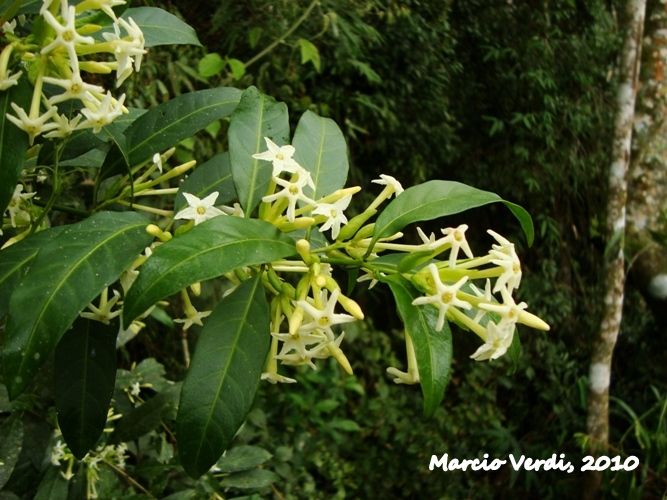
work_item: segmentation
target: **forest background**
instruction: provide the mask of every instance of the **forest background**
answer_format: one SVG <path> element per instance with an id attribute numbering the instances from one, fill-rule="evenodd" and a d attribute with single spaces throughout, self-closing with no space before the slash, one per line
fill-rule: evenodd
<path id="1" fill-rule="evenodd" d="M 603 308 L 603 265 L 607 242 L 604 224 L 625 2 L 618 0 L 557 0 L 549 2 L 500 0 L 318 0 L 148 2 L 177 14 L 195 28 L 203 47 L 152 48 L 140 74 L 126 82 L 130 106 L 150 107 L 182 93 L 213 86 L 256 87 L 286 104 L 297 118 L 306 109 L 334 119 L 342 129 L 349 148 L 351 184 L 365 187 L 381 173 L 393 175 L 407 186 L 432 179 L 456 180 L 493 192 L 528 209 L 536 225 L 535 245 L 527 249 L 518 224 L 500 213 L 504 207 L 485 207 L 449 224 L 468 223 L 471 246 L 485 248 L 492 243 L 485 230 L 492 227 L 516 243 L 525 274 L 517 297 L 552 326 L 550 332 L 520 331 L 524 351 L 515 373 L 509 374 L 509 359 L 480 364 L 460 354 L 476 349 L 470 338 L 454 335 L 455 365 L 444 401 L 431 421 L 422 422 L 420 387 L 396 386 L 384 371 L 387 365 L 400 365 L 404 348 L 400 320 L 387 308 L 389 291 L 378 288 L 354 296 L 365 311 L 378 311 L 360 326 L 347 330 L 348 355 L 356 375 L 344 377 L 335 365 L 323 364 L 319 371 L 300 370 L 293 386 L 262 386 L 251 414 L 236 443 L 262 446 L 274 456 L 265 466 L 282 478 L 259 492 L 287 498 L 373 497 L 380 490 L 392 497 L 429 496 L 483 498 L 510 496 L 570 497 L 580 489 L 582 473 L 512 471 L 508 466 L 497 472 L 427 471 L 431 455 L 503 457 L 510 453 L 541 459 L 562 452 L 576 465 L 585 454 L 589 359 Z M 661 498 L 667 488 L 667 378 L 665 374 L 664 298 L 653 292 L 642 275 L 634 275 L 630 256 L 622 325 L 612 371 L 609 455 L 638 456 L 641 466 L 633 472 L 606 472 L 602 486 L 605 494 L 629 498 Z M 662 168 L 663 55 L 659 44 L 666 8 L 662 2 L 649 0 L 634 149 L 641 160 Z M 122 350 L 126 369 L 134 359 L 153 358 L 165 367 L 167 379 L 182 380 L 181 328 L 149 319 L 146 331 Z M 178 160 L 203 160 L 226 149 L 224 124 L 180 145 Z M 30 490 L 34 470 L 18 467 L 4 489 L 19 494 Z M 650 246 L 663 254 L 667 231 L 651 230 Z M 35 417 L 34 449 L 43 448 L 41 422 Z M 156 468 L 152 485 L 162 481 Z M 196 346 L 196 331 L 188 339 Z"/>

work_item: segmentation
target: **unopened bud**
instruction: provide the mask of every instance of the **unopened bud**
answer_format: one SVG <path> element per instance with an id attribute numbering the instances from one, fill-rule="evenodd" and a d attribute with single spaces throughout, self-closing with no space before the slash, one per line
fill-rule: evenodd
<path id="1" fill-rule="evenodd" d="M 343 352 L 337 345 L 331 343 L 326 346 L 331 354 L 341 366 L 349 375 L 353 374 L 352 368 L 348 360 Z"/>
<path id="2" fill-rule="evenodd" d="M 525 325 L 538 330 L 548 331 L 550 330 L 550 326 L 540 318 L 533 314 L 523 310 L 519 312 L 518 322 Z"/>
<path id="3" fill-rule="evenodd" d="M 344 241 L 353 237 L 362 227 L 365 222 L 377 213 L 377 210 L 366 210 L 366 211 L 352 218 L 345 227 L 342 228 L 337 238 L 337 241 Z M 371 232 L 366 236 L 357 236 L 357 239 L 372 235 L 372 228 L 374 228 L 374 224 L 371 224 Z"/>
<path id="4" fill-rule="evenodd" d="M 146 228 L 146 232 L 151 235 L 158 238 L 163 242 L 169 241 L 172 237 L 171 233 L 162 231 L 158 226 L 153 224 L 149 224 Z"/>
<path id="5" fill-rule="evenodd" d="M 298 230 L 307 228 L 315 224 L 316 220 L 311 217 L 302 217 L 304 216 L 296 218 L 293 222 L 279 222 L 275 225 L 283 232 L 290 232 Z"/>
<path id="6" fill-rule="evenodd" d="M 298 306 L 293 310 L 291 317 L 289 319 L 289 333 L 292 335 L 296 335 L 297 331 L 301 327 L 304 315 L 304 309 Z"/>
<path id="7" fill-rule="evenodd" d="M 107 74 L 111 73 L 112 69 L 108 63 L 99 62 L 93 61 L 79 61 L 79 69 L 88 73 Z"/>
<path id="8" fill-rule="evenodd" d="M 199 282 L 193 284 L 191 284 L 190 287 L 191 290 L 194 295 L 198 297 L 199 296 L 201 295 L 201 283 Z"/>

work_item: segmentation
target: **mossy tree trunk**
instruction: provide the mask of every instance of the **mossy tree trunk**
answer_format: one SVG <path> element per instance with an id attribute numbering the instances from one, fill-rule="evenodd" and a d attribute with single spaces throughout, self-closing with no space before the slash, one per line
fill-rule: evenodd
<path id="1" fill-rule="evenodd" d="M 616 103 L 616 114 L 612 160 L 608 177 L 609 186 L 606 221 L 606 225 L 609 241 L 605 261 L 605 291 L 603 314 L 598 335 L 593 341 L 589 377 L 587 432 L 592 452 L 597 455 L 607 452 L 609 433 L 609 392 L 612 357 L 621 323 L 625 280 L 625 264 L 623 244 L 626 227 L 627 175 L 630 162 L 633 124 L 639 70 L 643 28 L 647 0 L 627 0 L 626 20 Z M 601 478 L 600 473 L 588 472 L 585 497 L 592 498 L 598 497 Z"/>

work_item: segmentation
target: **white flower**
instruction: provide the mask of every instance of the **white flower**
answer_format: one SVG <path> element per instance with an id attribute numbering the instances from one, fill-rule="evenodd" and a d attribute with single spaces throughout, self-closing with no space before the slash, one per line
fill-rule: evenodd
<path id="1" fill-rule="evenodd" d="M 114 6 L 123 5 L 126 3 L 125 0 L 84 0 L 83 5 L 79 4 L 79 8 L 83 10 L 94 9 L 100 9 L 104 12 L 115 21 L 117 20 L 117 17 L 112 9 Z"/>
<path id="2" fill-rule="evenodd" d="M 139 396 L 141 390 L 140 385 L 139 381 L 132 383 L 130 387 L 131 387 L 130 394 L 133 396 Z"/>
<path id="3" fill-rule="evenodd" d="M 53 447 L 50 461 L 53 465 L 58 466 L 60 465 L 60 461 L 66 453 L 66 445 L 61 441 L 59 439 Z"/>
<path id="4" fill-rule="evenodd" d="M 369 290 L 373 288 L 377 283 L 379 281 L 375 278 L 375 274 L 371 271 L 367 269 L 363 269 L 366 274 L 357 278 L 356 282 L 370 281 Z M 385 276 L 385 274 L 380 272 L 379 274 L 382 276 Z"/>
<path id="5" fill-rule="evenodd" d="M 159 172 L 162 173 L 162 159 L 160 154 L 158 151 L 153 157 L 153 162 L 156 166 L 157 165 Z"/>
<path id="6" fill-rule="evenodd" d="M 100 296 L 99 308 L 90 303 L 87 307 L 93 312 L 81 312 L 80 316 L 87 319 L 101 322 L 106 325 L 110 325 L 110 320 L 120 315 L 122 311 L 122 308 L 112 312 L 112 308 L 120 298 L 120 292 L 113 290 L 114 297 L 107 301 L 107 289 L 105 289 Z"/>
<path id="7" fill-rule="evenodd" d="M 480 303 L 478 307 L 485 310 L 495 312 L 501 316 L 501 320 L 498 324 L 500 328 L 506 325 L 514 325 L 518 320 L 522 310 L 527 309 L 527 304 L 523 302 L 516 304 L 507 287 L 502 287 L 500 291 L 503 298 L 503 304 L 484 303 Z"/>
<path id="8" fill-rule="evenodd" d="M 309 172 L 299 166 L 296 172 L 299 178 L 293 182 L 282 179 L 278 177 L 274 177 L 275 183 L 283 187 L 283 190 L 275 194 L 263 197 L 262 201 L 267 203 L 272 202 L 281 198 L 287 198 L 289 203 L 287 209 L 287 217 L 290 222 L 294 222 L 295 218 L 296 204 L 300 200 L 312 205 L 316 205 L 315 201 L 307 197 L 303 192 L 303 188 L 308 185 L 315 189 Z"/>
<path id="9" fill-rule="evenodd" d="M 92 37 L 79 35 L 76 31 L 75 23 L 76 19 L 75 8 L 73 5 L 66 8 L 67 2 L 63 2 L 61 10 L 62 18 L 65 24 L 60 24 L 49 10 L 44 10 L 43 14 L 44 20 L 56 31 L 56 38 L 49 44 L 40 50 L 43 55 L 59 47 L 65 47 L 69 55 L 71 67 L 74 73 L 78 73 L 79 69 L 77 56 L 75 48 L 76 44 L 94 44 L 95 40 Z"/>
<path id="10" fill-rule="evenodd" d="M 516 253 L 514 245 L 502 236 L 491 230 L 486 231 L 497 240 L 500 245 L 493 245 L 492 249 L 489 253 L 497 259 L 490 261 L 495 264 L 504 269 L 503 273 L 497 280 L 493 290 L 495 294 L 505 286 L 511 291 L 519 287 L 522 276 L 520 261 Z"/>
<path id="11" fill-rule="evenodd" d="M 296 379 L 289 378 L 281 375 L 276 372 L 266 372 L 261 374 L 261 380 L 265 380 L 273 384 L 282 383 L 296 383 Z"/>
<path id="12" fill-rule="evenodd" d="M 440 240 L 436 241 L 435 238 L 435 234 L 432 232 L 428 238 L 421 228 L 417 227 L 417 231 L 420 238 L 421 239 L 426 250 L 435 250 L 439 245 Z"/>
<path id="13" fill-rule="evenodd" d="M 195 311 L 194 314 L 186 315 L 186 319 L 176 319 L 172 321 L 179 323 L 184 323 L 183 330 L 186 330 L 194 324 L 201 326 L 203 326 L 201 319 L 208 317 L 211 313 L 211 311 L 205 311 L 201 312 Z"/>
<path id="14" fill-rule="evenodd" d="M 486 336 L 486 342 L 470 357 L 478 361 L 496 359 L 505 354 L 512 342 L 515 327 L 514 324 L 498 325 L 490 321 L 487 325 Z"/>
<path id="15" fill-rule="evenodd" d="M 234 203 L 232 208 L 224 205 L 222 205 L 220 209 L 227 215 L 231 215 L 237 217 L 243 218 L 244 216 L 244 212 L 242 208 L 239 203 Z"/>
<path id="16" fill-rule="evenodd" d="M 117 100 L 112 97 L 108 91 L 103 100 L 99 103 L 83 101 L 86 108 L 80 111 L 86 117 L 86 121 L 81 124 L 80 128 L 93 128 L 93 133 L 98 133 L 105 126 L 111 123 L 124 112 L 123 103 L 125 99 L 125 93 Z"/>
<path id="17" fill-rule="evenodd" d="M 194 220 L 195 225 L 217 216 L 224 215 L 224 212 L 213 206 L 220 192 L 216 191 L 201 199 L 191 194 L 183 192 L 183 194 L 189 205 L 188 207 L 178 212 L 174 217 L 176 219 L 189 219 Z"/>
<path id="18" fill-rule="evenodd" d="M 314 214 L 327 216 L 328 220 L 320 227 L 319 231 L 323 232 L 331 228 L 332 230 L 332 237 L 335 241 L 339 233 L 342 224 L 347 224 L 348 221 L 343 212 L 349 205 L 351 200 L 352 195 L 347 195 L 332 204 L 325 203 L 321 203 L 311 212 Z"/>
<path id="19" fill-rule="evenodd" d="M 280 352 L 276 357 L 276 359 L 281 359 L 281 357 L 294 351 L 302 357 L 306 357 L 310 351 L 308 348 L 309 345 L 317 344 L 319 345 L 328 343 L 329 341 L 324 333 L 315 331 L 302 331 L 293 335 L 289 333 L 275 333 L 271 332 L 272 336 L 283 342 L 283 344 Z"/>
<path id="20" fill-rule="evenodd" d="M 68 136 L 74 131 L 79 129 L 79 123 L 83 115 L 79 114 L 70 120 L 64 115 L 55 114 L 53 121 L 57 124 L 57 128 L 45 134 L 44 137 L 49 138 L 63 138 Z M 38 175 L 38 177 L 38 183 L 40 180 Z"/>
<path id="21" fill-rule="evenodd" d="M 6 210 L 9 212 L 12 227 L 16 227 L 15 219 L 17 216 L 22 219 L 30 220 L 30 214 L 21 208 L 20 205 L 22 200 L 26 200 L 34 196 L 37 193 L 22 193 L 23 185 L 19 183 L 15 188 L 14 192 Z"/>
<path id="22" fill-rule="evenodd" d="M 57 108 L 52 107 L 42 115 L 35 118 L 30 118 L 21 107 L 12 102 L 11 105 L 19 118 L 9 114 L 5 114 L 7 118 L 18 127 L 28 133 L 29 137 L 29 142 L 32 147 L 35 137 L 43 133 L 58 127 L 56 123 L 51 122 L 47 124 L 47 121 L 57 114 Z"/>
<path id="23" fill-rule="evenodd" d="M 92 93 L 104 94 L 105 89 L 103 87 L 86 83 L 82 79 L 80 73 L 76 72 L 68 79 L 60 79 L 49 77 L 43 77 L 44 82 L 61 87 L 66 91 L 60 94 L 52 96 L 48 101 L 51 105 L 71 99 L 78 99 L 84 101 L 98 102 Z"/>
<path id="24" fill-rule="evenodd" d="M 397 384 L 406 384 L 410 385 L 419 383 L 420 381 L 419 375 L 418 371 L 410 372 L 403 372 L 393 367 L 388 367 L 386 370 L 388 374 L 397 377 L 392 381 Z"/>
<path id="25" fill-rule="evenodd" d="M 470 259 L 474 257 L 472 252 L 465 237 L 465 231 L 469 228 L 465 223 L 455 228 L 449 228 L 441 229 L 441 231 L 446 237 L 440 240 L 441 244 L 447 243 L 451 244 L 449 260 L 449 267 L 454 270 L 459 251 L 461 248 Z"/>
<path id="26" fill-rule="evenodd" d="M 22 74 L 22 71 L 19 71 L 13 75 L 7 76 L 3 73 L 0 73 L 0 91 L 6 90 L 10 87 L 18 84 L 18 81 Z"/>
<path id="27" fill-rule="evenodd" d="M 2 29 L 4 33 L 9 33 L 14 34 L 14 30 L 16 27 L 17 23 L 16 19 L 15 19 L 10 22 L 6 22 L 2 25 Z"/>
<path id="28" fill-rule="evenodd" d="M 469 279 L 466 275 L 453 285 L 449 286 L 442 283 L 437 268 L 435 264 L 430 264 L 428 268 L 432 276 L 436 289 L 436 293 L 431 296 L 419 297 L 412 302 L 412 305 L 434 304 L 439 310 L 439 314 L 436 326 L 436 331 L 440 331 L 443 326 L 446 313 L 450 307 L 459 307 L 463 309 L 471 309 L 471 304 L 460 300 L 456 297 L 456 293 L 464 283 Z"/>
<path id="29" fill-rule="evenodd" d="M 301 325 L 298 330 L 301 333 L 313 331 L 317 329 L 324 332 L 329 340 L 334 341 L 334 334 L 331 327 L 336 324 L 341 324 L 355 321 L 356 320 L 353 316 L 345 314 L 335 314 L 334 309 L 340 293 L 340 289 L 336 288 L 327 301 L 323 310 L 318 309 L 305 300 L 301 301 L 296 301 L 296 305 L 302 307 L 305 312 L 313 319 L 309 323 Z M 326 291 L 322 291 L 323 298 L 326 298 Z"/>
<path id="30" fill-rule="evenodd" d="M 139 72 L 143 54 L 148 53 L 145 49 L 145 39 L 142 31 L 132 18 L 129 16 L 127 21 L 121 18 L 117 22 L 123 27 L 131 39 L 129 42 L 129 46 L 126 50 L 134 56 L 136 56 L 134 63 L 134 70 Z"/>
<path id="31" fill-rule="evenodd" d="M 393 189 L 393 193 L 397 196 L 401 194 L 404 190 L 401 185 L 399 181 L 398 181 L 393 177 L 385 174 L 381 174 L 379 179 L 373 180 L 370 182 L 374 183 L 388 186 Z M 389 198 L 392 196 L 390 195 L 387 197 Z"/>
<path id="32" fill-rule="evenodd" d="M 484 298 L 487 302 L 492 302 L 492 297 L 490 280 L 487 277 L 484 293 L 481 292 L 475 285 L 471 283 L 470 287 L 473 291 L 477 297 Z M 486 313 L 486 310 L 478 310 L 478 311 L 473 321 L 479 323 Z"/>
<path id="33" fill-rule="evenodd" d="M 264 152 L 252 155 L 252 158 L 267 161 L 271 161 L 273 166 L 273 171 L 272 176 L 277 177 L 283 172 L 295 173 L 300 166 L 292 157 L 295 152 L 295 148 L 291 145 L 279 146 L 267 137 L 264 137 L 268 150 Z"/>

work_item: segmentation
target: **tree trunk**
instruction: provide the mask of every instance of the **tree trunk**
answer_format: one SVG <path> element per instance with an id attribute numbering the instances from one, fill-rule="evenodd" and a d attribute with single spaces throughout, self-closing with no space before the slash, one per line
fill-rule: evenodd
<path id="1" fill-rule="evenodd" d="M 663 324 L 667 317 L 667 253 L 664 249 L 667 240 L 661 240 L 655 235 L 667 235 L 667 221 L 662 213 L 666 209 L 667 191 L 667 98 L 665 94 L 667 63 L 667 7 L 658 0 L 653 0 L 647 4 L 647 11 L 651 14 L 647 20 L 642 63 L 641 89 L 637 97 L 637 109 L 635 121 L 634 152 L 630 168 L 626 238 L 626 257 L 630 259 L 629 271 L 635 284 L 651 309 L 658 324 Z"/>
<path id="2" fill-rule="evenodd" d="M 609 391 L 612 356 L 621 324 L 625 277 L 623 242 L 626 225 L 627 173 L 630 159 L 632 132 L 644 19 L 647 0 L 627 0 L 626 23 L 617 95 L 614 139 L 609 177 L 609 190 L 607 207 L 606 226 L 610 238 L 605 256 L 605 294 L 603 314 L 598 337 L 593 341 L 589 378 L 587 433 L 592 452 L 597 455 L 607 452 L 609 432 Z M 599 494 L 601 476 L 600 472 L 586 472 L 586 497 L 595 499 Z"/>

